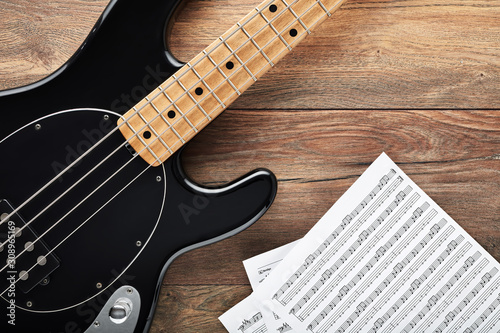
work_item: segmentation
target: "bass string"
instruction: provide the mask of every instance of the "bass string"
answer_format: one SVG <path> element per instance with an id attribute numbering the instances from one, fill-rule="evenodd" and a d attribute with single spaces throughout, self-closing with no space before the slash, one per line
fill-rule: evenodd
<path id="1" fill-rule="evenodd" d="M 112 175 L 106 182 L 114 176 L 120 171 L 127 165 L 131 162 L 131 159 L 130 161 L 126 163 L 126 165 L 125 165 Z M 100 164 L 90 171 L 83 177 L 85 177 L 98 167 Z M 313 5 L 303 14 L 301 16 L 305 15 L 314 5 Z M 293 23 L 292 23 L 281 32 L 283 32 L 287 30 Z M 247 62 L 249 62 L 254 56 L 258 54 L 258 51 L 255 55 L 250 58 Z M 59 197 L 61 197 L 68 192 L 71 188 L 64 193 Z M 143 152 L 146 148 L 145 148 L 139 152 L 139 154 Z M 163 155 L 159 157 L 158 156 L 157 160 L 161 159 Z M 231 94 L 226 100 L 230 99 L 232 96 Z M 167 128 L 162 134 L 169 130 L 169 128 Z M 91 194 L 98 190 L 100 188 L 98 188 L 91 193 Z M 260 70 L 259 70 L 257 74 L 265 68 L 265 67 Z M 315 24 L 321 20 L 321 18 L 315 23 Z M 268 44 L 272 42 L 274 40 L 271 40 Z M 247 80 L 247 81 L 245 84 L 250 81 L 251 80 Z M 216 110 L 214 110 L 209 114 L 211 114 Z M 279 56 L 279 55 L 274 58 L 273 59 L 273 60 Z M 33 221 L 31 221 L 27 224 L 29 224 Z M 117 151 L 115 150 L 113 153 L 114 153 Z M 104 182 L 101 186 L 105 184 Z M 85 201 L 88 197 L 84 199 Z M 54 201 L 51 205 L 55 203 Z M 23 228 L 27 226 L 26 224 Z M 313 25 L 311 27 L 315 25 L 313 23 Z M 78 207 L 74 207 L 75 209 Z M 246 64 L 245 62 L 243 65 Z M 256 35 L 258 33 L 257 31 Z M 294 43 L 293 41 L 292 45 Z M 193 106 L 196 107 L 196 106 L 197 105 Z M 81 201 L 80 205 L 82 203 Z M 67 215 L 66 213 L 65 217 Z M 3 246 L 5 244 L 4 242 Z M 118 149 L 121 147 L 117 148 Z"/>
<path id="2" fill-rule="evenodd" d="M 60 195 L 23 226 L 19 230 L 21 232 L 41 215 L 56 203 L 98 168 L 128 143 L 136 135 L 132 135 L 107 156 Z M 21 209 L 37 195 L 39 194 L 72 167 L 82 160 L 90 152 L 106 139 L 122 125 L 123 125 L 123 122 L 104 137 L 72 163 L 41 189 L 7 216 L 0 223 L 0 225 L 6 221 Z M 145 146 L 142 150 L 137 153 L 139 155 L 147 149 L 152 144 L 182 119 L 181 117 L 168 127 L 149 144 Z M 150 123 L 156 119 L 165 111 L 170 108 L 172 104 L 170 104 L 149 122 L 144 125 L 138 132 L 144 130 Z M 214 68 L 193 85 L 190 89 L 194 87 L 198 84 L 216 68 Z M 200 104 L 207 96 L 205 96 L 190 109 L 186 113 L 186 114 L 190 112 Z M 223 60 L 217 65 L 219 66 L 226 62 L 231 56 L 231 54 Z M 243 66 L 255 57 L 259 53 L 257 53 L 239 67 Z M 226 81 L 224 81 L 214 88 L 214 90 L 220 87 Z M 174 102 L 174 103 L 184 96 L 185 94 L 180 95 Z M 246 44 L 246 42 L 238 48 L 233 52 L 237 51 Z M 187 71 L 174 80 L 174 81 L 181 78 Z M 154 156 L 159 163 L 161 158 Z M 154 100 L 154 97 L 150 102 L 145 104 L 143 108 Z M 235 94 L 231 94 L 225 101 L 232 97 Z M 201 124 L 203 121 L 199 121 L 195 127 Z M 243 85 L 244 86 L 251 80 L 247 80 Z M 1 246 L 5 245 L 8 241 L 7 239 Z M 263 28 L 254 34 L 254 36 L 260 32 Z M 142 108 L 133 113 L 137 114 Z M 181 140 L 177 140 L 174 144 L 179 143 Z M 166 86 L 162 91 L 169 89 Z M 190 134 L 191 130 L 190 130 L 185 135 Z M 209 114 L 211 115 L 218 107 Z M 129 120 L 133 115 L 126 119 Z M 287 10 L 285 9 L 280 14 Z M 231 77 L 234 73 L 228 77 Z"/>
<path id="3" fill-rule="evenodd" d="M 123 147 L 136 135 L 134 135 L 121 144 L 112 152 L 102 160 L 94 167 L 72 185 L 48 205 L 46 206 L 27 223 L 18 230 L 21 231 L 33 222 L 41 215 L 49 209 L 69 192 L 85 179 L 99 167 Z M 56 179 L 62 175 L 66 170 L 70 169 L 72 165 L 76 164 L 92 150 L 96 147 L 114 131 L 121 126 L 121 125 L 114 129 L 105 137 L 98 142 L 64 170 L 43 188 L 36 193 L 29 199 L 15 210 L 3 220 L 0 224 L 8 220 L 12 215 L 16 213 L 28 202 Z M 211 72 L 224 63 L 236 52 L 248 42 L 248 41 L 244 43 L 214 68 L 194 84 L 190 89 L 194 87 L 206 78 Z M 152 144 L 164 134 L 172 128 L 176 123 L 183 118 L 179 118 L 168 127 L 149 144 L 144 147 L 138 154 L 139 155 L 147 149 L 149 150 L 149 146 Z M 150 125 L 149 124 L 160 116 L 163 112 L 171 107 L 171 105 L 169 105 L 150 121 L 143 126 L 139 131 L 140 132 Z M 245 62 L 240 65 L 240 68 L 244 66 L 254 58 L 259 53 L 257 52 Z M 186 114 L 190 112 L 200 104 L 208 95 L 204 97 L 191 108 L 187 112 Z M 254 37 L 266 27 L 264 26 L 252 36 L 249 40 Z M 226 79 L 214 88 L 215 90 L 225 83 Z M 280 36 L 277 36 L 264 46 L 264 48 L 274 41 L 274 40 Z M 161 157 L 154 156 L 157 161 L 161 163 Z M 234 93 L 224 100 L 225 102 L 234 95 Z M 314 6 L 313 4 L 301 17 L 304 15 Z M 292 23 L 281 32 L 282 33 L 287 30 L 287 28 L 294 23 Z M 143 107 L 154 101 L 154 97 L 150 102 L 145 104 Z M 209 113 L 211 114 L 219 108 L 217 107 Z M 287 6 L 280 14 L 284 13 L 288 8 Z M 185 95 L 183 93 L 174 103 Z M 291 6 L 299 0 L 296 0 L 288 6 Z M 247 80 L 242 86 L 244 86 L 251 80 Z M 203 120 L 197 123 L 195 127 L 201 124 Z M 184 134 L 185 135 L 191 134 L 191 130 Z M 180 142 L 181 139 L 175 142 L 174 145 Z M 178 78 L 180 79 L 189 69 Z M 8 240 L 6 240 L 1 246 L 5 245 Z M 169 88 L 167 87 L 162 89 L 163 91 Z M 237 73 L 232 73 L 229 78 L 233 75 Z M 206 56 L 210 56 L 208 52 Z M 257 74 L 261 72 L 262 68 Z M 258 7 L 256 11 L 259 11 Z M 223 43 L 226 40 L 222 40 Z M 140 108 L 136 113 L 140 111 Z"/>
<path id="4" fill-rule="evenodd" d="M 153 165 L 149 164 L 148 166 L 111 198 L 89 217 L 84 221 L 74 230 L 62 240 L 45 255 L 45 257 L 49 255 L 60 246 L 72 235 L 84 225 L 93 217 L 122 192 L 138 178 L 148 170 Z M 37 242 L 67 216 L 71 213 L 69 212 L 53 225 L 34 241 L 32 242 L 33 246 Z M 326 12 L 314 23 L 309 27 L 311 28 L 328 16 L 329 12 Z M 106 183 L 103 183 L 87 196 L 84 200 L 88 199 L 89 196 L 93 194 L 102 187 Z M 284 32 L 297 21 L 295 20 L 282 30 L 280 34 Z M 105 181 L 108 181 L 124 168 L 123 166 Z M 127 164 L 140 155 L 140 153 L 146 149 L 146 147 L 136 155 L 131 158 Z M 36 263 L 27 270 L 25 274 L 27 274 L 39 264 Z M 25 249 L 14 258 L 15 261 L 28 249 Z M 299 18 L 306 14 L 315 4 L 312 4 Z M 161 156 L 156 159 L 161 164 L 161 158 L 169 151 L 165 151 Z M 275 57 L 272 60 L 277 58 L 287 50 L 283 50 Z M 229 97 L 223 101 L 227 101 L 237 92 L 233 92 Z M 266 65 L 257 72 L 257 75 L 268 66 Z M 14 283 L 17 283 L 25 275 L 21 275 Z M 338 0 L 334 8 L 343 1 L 344 0 Z M 0 294 L 3 298 L 3 294 L 8 290 L 8 288 L 1 292 Z M 1 272 L 8 267 L 7 263 L 0 271 Z M 72 211 L 84 202 L 82 200 L 77 206 L 72 209 Z M 307 32 L 306 30 L 299 35 L 299 38 Z M 274 40 L 280 36 L 275 36 L 268 44 Z M 258 52 L 246 62 L 249 61 L 260 52 Z M 160 135 L 162 135 L 170 129 L 168 128 Z M 289 44 L 292 45 L 296 43 L 296 40 Z M 244 83 L 251 82 L 251 78 Z M 210 114 L 211 114 L 218 108 L 212 110 Z"/>
<path id="5" fill-rule="evenodd" d="M 133 106 L 134 112 L 121 123 L 108 133 L 91 147 L 60 172 L 46 184 L 33 194 L 14 210 L 2 219 L 0 219 L 0 225 L 9 220 L 13 215 L 17 213 L 30 202 L 63 175 L 71 169 L 85 157 L 89 154 L 103 142 L 106 140 L 122 126 L 126 124 L 129 120 L 135 116 L 145 107 L 150 104 L 149 102 L 137 109 Z M 178 82 L 179 79 L 189 71 L 189 69 L 187 69 L 170 83 L 170 84 L 161 89 L 152 99 L 153 100 L 174 84 Z M 162 113 L 172 106 L 176 102 L 186 94 L 182 94 L 166 108 L 160 113 Z M 134 134 L 125 140 L 125 142 L 118 147 L 117 150 L 125 145 L 136 135 Z M 191 89 L 202 81 L 209 73 L 206 74 L 206 75 L 192 86 L 189 88 Z M 169 131 L 183 116 L 167 128 Z M 252 19 L 257 16 L 258 12 L 248 20 L 243 24 L 247 24 Z M 148 127 L 149 123 L 138 130 L 141 131 Z M 226 39 L 231 38 L 237 30 L 230 34 Z M 204 58 L 200 58 L 194 65 L 198 64 Z M 161 115 L 159 114 L 150 121 L 151 122 Z M 219 42 L 216 48 L 220 46 L 224 41 Z M 246 42 L 238 48 L 235 52 L 246 44 Z M 219 64 L 220 65 L 231 56 L 231 55 Z M 269 3 L 275 2 L 272 0 Z"/>

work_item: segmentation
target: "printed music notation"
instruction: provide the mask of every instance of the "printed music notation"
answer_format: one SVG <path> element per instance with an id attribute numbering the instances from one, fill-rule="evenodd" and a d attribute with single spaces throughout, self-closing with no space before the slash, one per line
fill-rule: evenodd
<path id="1" fill-rule="evenodd" d="M 252 333 L 267 332 L 267 327 L 252 295 L 250 295 L 228 311 L 218 318 L 229 332 L 241 332 L 245 329 L 245 333 Z M 299 241 L 295 241 L 272 250 L 261 254 L 246 260 L 243 263 L 252 288 L 255 290 L 258 286 L 282 260 Z M 273 319 L 277 332 L 283 333 L 288 332 L 292 332 L 292 328 L 277 315 L 273 313 Z M 247 330 L 253 327 L 257 329 L 253 330 Z M 253 318 L 249 320 L 245 318 Z"/>
<path id="2" fill-rule="evenodd" d="M 267 328 L 265 331 L 263 330 L 263 326 L 265 326 L 262 320 L 263 318 L 262 313 L 258 312 L 249 319 L 244 319 L 242 323 L 238 329 L 239 330 L 244 333 L 248 331 L 254 324 L 258 324 L 259 328 L 255 329 L 257 330 L 252 330 L 252 332 L 264 332 L 267 331 Z"/>
<path id="3" fill-rule="evenodd" d="M 254 290 L 258 287 L 258 285 L 262 282 L 290 251 L 299 241 L 295 241 L 290 243 L 243 261 L 243 264 L 251 285 Z"/>
<path id="4" fill-rule="evenodd" d="M 344 217 L 339 225 L 314 252 L 307 257 L 301 266 L 276 293 L 273 298 L 279 299 L 305 271 L 313 263 L 317 257 L 319 257 L 350 223 L 355 217 L 359 215 L 368 204 L 375 198 L 378 193 L 396 173 L 392 170 L 386 175 L 385 175 L 375 187 L 361 202 L 352 212 Z M 388 197 L 402 180 L 400 177 L 382 194 L 380 199 L 375 201 L 373 205 L 363 215 L 359 220 L 357 225 L 352 227 L 350 234 L 373 213 L 374 210 L 379 207 L 383 199 Z M 280 301 L 285 305 L 297 292 L 305 283 L 309 282 L 311 277 L 319 270 L 326 261 L 319 261 L 310 271 L 309 275 L 294 286 L 287 296 Z M 331 248 L 325 255 L 325 259 L 331 258 L 335 253 L 337 248 Z"/>
<path id="5" fill-rule="evenodd" d="M 273 263 L 272 269 L 265 272 L 267 277 L 254 286 L 251 305 L 259 312 L 268 332 L 310 332 L 314 333 L 349 332 L 367 333 L 412 332 L 481 332 L 500 332 L 500 264 L 488 253 L 410 179 L 383 153 L 335 204 L 304 238 L 276 252 L 272 251 L 247 261 L 258 267 Z"/>
<path id="6" fill-rule="evenodd" d="M 268 330 L 261 313 L 255 305 L 252 295 L 251 295 L 244 300 L 219 317 L 219 319 L 230 332 L 245 333 L 266 333 Z"/>

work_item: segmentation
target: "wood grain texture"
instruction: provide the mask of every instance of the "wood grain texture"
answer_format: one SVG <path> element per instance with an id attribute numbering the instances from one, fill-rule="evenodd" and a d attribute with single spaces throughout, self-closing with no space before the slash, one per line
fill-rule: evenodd
<path id="1" fill-rule="evenodd" d="M 60 0 L 38 1 L 21 0 L 8 1 L 0 2 L 0 62 L 0 89 L 11 88 L 40 80 L 60 67 L 81 45 L 109 1 L 75 0 L 70 1 Z"/>
<path id="2" fill-rule="evenodd" d="M 266 108 L 297 109 L 313 107 L 323 109 L 400 109 L 414 108 L 467 109 L 488 108 L 499 105 L 500 55 L 500 2 L 496 0 L 473 1 L 447 0 L 424 1 L 420 0 L 382 1 L 365 0 L 361 1 L 347 1 L 339 11 L 317 29 L 268 75 L 236 102 L 234 108 Z M 223 21 L 227 2 L 221 1 L 221 7 L 217 1 L 202 2 L 203 6 L 200 15 L 189 9 L 198 3 L 188 4 L 185 14 L 178 19 L 178 30 L 174 28 L 172 41 L 173 49 L 189 56 L 181 58 L 187 61 L 192 54 L 188 49 L 194 40 L 202 37 L 203 44 L 208 44 L 213 38 L 204 26 L 200 37 L 200 26 L 206 25 L 203 20 Z M 252 7 L 246 1 L 245 6 Z"/>
<path id="3" fill-rule="evenodd" d="M 277 175 L 279 190 L 275 203 L 264 217 L 244 232 L 223 241 L 185 254 L 175 261 L 167 272 L 151 332 L 225 332 L 217 317 L 251 292 L 241 261 L 247 258 L 302 237 L 383 150 L 425 191 L 489 252 L 500 261 L 500 25 L 500 1 L 419 0 L 389 1 L 360 0 L 347 3 L 210 125 L 192 140 L 183 156 L 187 172 L 199 183 L 216 185 L 229 181 L 256 167 L 267 167 Z M 77 49 L 107 2 L 77 0 L 38 2 L 11 0 L 0 3 L 0 87 L 7 88 L 32 82 L 55 70 Z M 170 44 L 175 56 L 186 61 L 199 52 L 261 1 L 189 0 L 172 29 Z"/>

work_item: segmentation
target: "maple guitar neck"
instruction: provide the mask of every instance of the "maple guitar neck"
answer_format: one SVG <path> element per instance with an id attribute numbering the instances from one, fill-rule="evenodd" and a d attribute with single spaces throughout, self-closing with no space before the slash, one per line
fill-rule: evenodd
<path id="1" fill-rule="evenodd" d="M 231 104 L 235 99 L 287 54 L 320 23 L 338 9 L 345 0 L 266 0 L 256 8 L 154 90 L 125 114 L 118 122 L 119 129 L 128 142 L 141 157 L 152 166 L 158 166 L 172 155 Z"/>

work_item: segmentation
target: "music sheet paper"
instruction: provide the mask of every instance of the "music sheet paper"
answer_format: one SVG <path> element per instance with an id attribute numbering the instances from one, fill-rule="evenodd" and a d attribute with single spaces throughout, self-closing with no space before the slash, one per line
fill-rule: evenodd
<path id="1" fill-rule="evenodd" d="M 255 290 L 258 286 L 282 260 L 299 241 L 297 240 L 261 254 L 248 259 L 243 261 L 243 264 L 251 285 L 252 289 Z"/>
<path id="2" fill-rule="evenodd" d="M 261 313 L 254 298 L 253 292 L 252 294 L 237 304 L 219 317 L 219 319 L 229 333 L 263 333 L 268 332 L 268 330 Z"/>
<path id="3" fill-rule="evenodd" d="M 235 306 L 218 318 L 230 333 L 262 333 L 268 331 L 262 315 L 252 294 L 240 302 Z M 246 272 L 253 290 L 260 284 L 291 250 L 299 241 L 295 241 L 243 261 Z M 273 320 L 279 320 L 278 316 L 273 316 Z"/>
<path id="4" fill-rule="evenodd" d="M 268 276 L 257 289 L 254 296 L 264 318 L 277 314 L 297 331 L 318 333 L 335 332 L 499 332 L 500 284 L 499 264 L 386 156 L 382 154 Z"/>
<path id="5" fill-rule="evenodd" d="M 316 333 L 339 332 L 500 332 L 500 264 L 494 259 L 393 163 L 386 155 L 382 154 L 273 270 L 251 296 L 250 304 L 259 315 L 259 321 L 268 332 L 283 332 L 293 326 L 295 332 L 312 332 Z M 241 327 L 235 332 L 255 332 L 240 322 Z M 279 326 L 284 321 L 288 327 Z M 277 314 L 281 321 L 274 320 Z"/>

